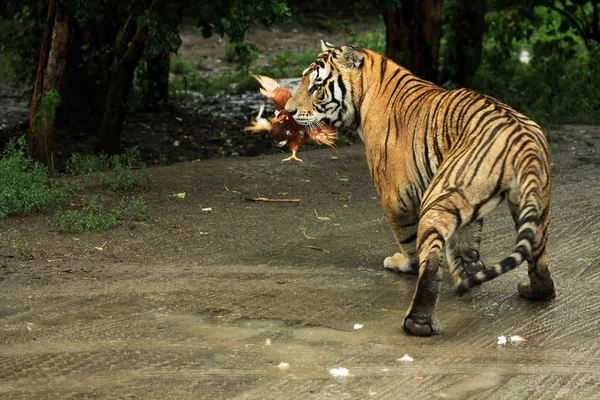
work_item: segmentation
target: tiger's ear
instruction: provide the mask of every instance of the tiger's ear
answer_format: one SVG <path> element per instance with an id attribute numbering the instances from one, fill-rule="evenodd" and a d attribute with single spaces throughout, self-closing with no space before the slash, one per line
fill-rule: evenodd
<path id="1" fill-rule="evenodd" d="M 334 47 L 336 46 L 328 42 L 321 40 L 321 48 L 323 52 L 336 48 Z"/>
<path id="2" fill-rule="evenodd" d="M 364 60 L 364 54 L 360 54 L 363 52 L 354 46 L 344 46 L 343 50 L 342 57 L 343 62 L 342 63 L 345 67 L 349 69 L 362 67 Z"/>

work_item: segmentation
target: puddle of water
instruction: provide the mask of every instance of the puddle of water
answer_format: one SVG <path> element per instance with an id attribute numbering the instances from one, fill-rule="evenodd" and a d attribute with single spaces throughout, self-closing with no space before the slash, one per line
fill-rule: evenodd
<path id="1" fill-rule="evenodd" d="M 216 353 L 230 354 L 242 351 L 247 357 L 244 362 L 251 364 L 258 363 L 272 367 L 262 370 L 267 374 L 284 375 L 288 378 L 321 378 L 330 377 L 329 369 L 338 366 L 343 349 L 357 349 L 370 346 L 379 329 L 364 329 L 348 331 L 340 331 L 325 327 L 304 326 L 290 325 L 278 320 L 220 320 L 211 315 L 188 315 L 156 314 L 161 323 L 170 328 L 189 335 L 196 336 L 203 341 Z M 289 367 L 279 368 L 280 363 L 288 363 Z"/>
<path id="2" fill-rule="evenodd" d="M 481 358 L 469 360 L 475 363 L 458 372 L 455 365 L 457 348 L 464 348 L 463 339 L 459 337 L 441 336 L 430 338 L 416 338 L 403 335 L 397 327 L 402 313 L 392 311 L 382 319 L 367 322 L 362 329 L 343 331 L 325 327 L 291 325 L 279 320 L 255 320 L 216 318 L 210 314 L 154 314 L 164 327 L 189 335 L 193 341 L 207 347 L 217 363 L 227 359 L 234 363 L 228 367 L 257 371 L 261 374 L 282 376 L 287 379 L 330 378 L 329 370 L 338 367 L 348 368 L 353 376 L 383 376 L 410 377 L 431 375 L 446 376 L 454 383 L 431 390 L 438 398 L 459 399 L 487 391 L 497 386 L 504 386 L 510 374 L 509 370 L 504 370 L 501 365 L 494 371 L 482 370 Z M 526 349 L 515 346 L 500 350 L 493 343 L 494 337 L 490 336 L 490 346 L 477 347 L 477 354 L 485 358 L 488 353 L 506 356 L 506 352 L 521 354 Z M 520 357 L 520 362 L 527 364 L 539 362 L 538 355 L 543 358 L 543 349 L 527 348 L 527 358 Z M 405 353 L 414 358 L 414 362 L 404 362 L 398 361 Z M 465 379 L 460 380 L 456 373 L 465 373 Z M 287 363 L 288 367 L 278 368 L 279 363 Z M 526 366 L 521 372 L 528 373 Z"/>
<path id="3" fill-rule="evenodd" d="M 159 318 L 167 323 L 173 324 L 177 330 L 200 337 L 212 344 L 229 347 L 235 347 L 252 343 L 257 344 L 265 341 L 272 334 L 281 330 L 285 325 L 282 321 L 270 320 L 247 320 L 231 322 L 225 321 L 221 322 L 213 316 L 201 315 L 180 315 L 160 315 Z"/>
<path id="4" fill-rule="evenodd" d="M 503 384 L 507 377 L 505 375 L 494 373 L 483 373 L 472 377 L 466 378 L 451 386 L 435 393 L 435 398 L 448 399 L 460 399 L 477 394 L 497 386 Z"/>
<path id="5" fill-rule="evenodd" d="M 357 345 L 371 340 L 370 336 L 377 334 L 380 331 L 372 326 L 366 329 L 343 331 L 325 327 L 303 326 L 291 325 L 279 320 L 220 320 L 211 315 L 156 314 L 155 316 L 168 325 L 173 325 L 177 330 L 202 337 L 205 341 L 219 343 L 223 345 L 243 345 L 251 342 L 255 344 L 264 344 L 268 338 L 273 345 L 275 341 L 290 343 L 302 343 L 308 345 L 338 345 L 342 346 Z"/>

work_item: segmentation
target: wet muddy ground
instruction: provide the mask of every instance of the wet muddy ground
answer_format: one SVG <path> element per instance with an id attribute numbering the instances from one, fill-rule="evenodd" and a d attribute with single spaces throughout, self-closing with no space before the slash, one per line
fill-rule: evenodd
<path id="1" fill-rule="evenodd" d="M 408 337 L 399 327 L 413 292 L 416 278 L 383 271 L 382 260 L 397 250 L 368 173 L 362 145 L 302 153 L 305 164 L 281 164 L 282 155 L 191 162 L 149 169 L 156 179 L 150 194 L 146 195 L 153 221 L 128 224 L 101 233 L 61 234 L 52 231 L 48 215 L 13 217 L 2 221 L 0 251 L 0 399 L 120 398 L 125 399 L 342 399 L 346 398 L 553 399 L 596 399 L 600 390 L 600 337 L 598 331 L 600 305 L 600 214 L 598 201 L 600 164 L 594 150 L 600 141 L 598 128 L 578 127 L 552 134 L 554 187 L 549 257 L 557 287 L 557 299 L 533 304 L 516 296 L 516 284 L 527 276 L 524 266 L 489 283 L 466 298 L 456 298 L 449 274 L 444 277 L 439 312 L 442 334 L 429 338 Z M 504 205 L 485 222 L 482 255 L 488 264 L 505 256 L 514 242 L 512 222 Z M 248 202 L 245 197 L 262 196 L 302 200 L 300 204 Z M 498 346 L 495 342 L 499 335 L 524 337 L 524 342 Z M 347 377 L 333 377 L 331 369 L 347 368 Z M 19 233 L 20 242 L 4 240 Z M 407 353 L 414 362 L 399 360 Z M 171 195 L 186 191 L 183 199 Z"/>

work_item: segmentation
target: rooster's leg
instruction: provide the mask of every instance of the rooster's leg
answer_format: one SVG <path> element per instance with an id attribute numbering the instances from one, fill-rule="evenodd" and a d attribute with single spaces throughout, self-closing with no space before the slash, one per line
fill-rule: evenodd
<path id="1" fill-rule="evenodd" d="M 292 156 L 289 157 L 282 160 L 282 162 L 293 162 L 297 161 L 299 162 L 303 162 L 303 160 L 297 157 L 296 156 L 297 149 L 292 149 Z"/>

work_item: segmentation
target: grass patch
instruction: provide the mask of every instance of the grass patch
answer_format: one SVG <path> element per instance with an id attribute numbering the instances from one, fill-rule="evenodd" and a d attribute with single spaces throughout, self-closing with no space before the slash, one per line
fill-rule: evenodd
<path id="1" fill-rule="evenodd" d="M 32 213 L 40 211 L 49 206 L 54 205 L 66 199 L 71 194 L 66 187 L 58 187 L 51 178 L 47 167 L 27 157 L 24 150 L 24 138 L 17 141 L 11 140 L 0 157 L 0 218 L 5 218 L 10 215 L 22 213 Z"/>
<path id="2" fill-rule="evenodd" d="M 27 157 L 24 150 L 24 137 L 18 141 L 12 140 L 6 147 L 0 158 L 0 219 L 16 214 L 37 212 L 65 201 L 73 196 L 76 191 L 97 184 L 115 191 L 129 191 L 139 187 L 149 188 L 152 178 L 146 170 L 137 149 L 131 149 L 121 155 L 107 156 L 85 156 L 74 154 L 67 165 L 67 174 L 83 177 L 83 186 L 79 180 L 74 183 L 57 185 L 56 180 L 51 178 L 47 167 Z M 61 206 L 53 218 L 52 224 L 58 232 L 100 231 L 108 229 L 125 221 L 148 221 L 150 217 L 145 200 L 140 197 L 123 197 L 115 207 L 108 207 L 100 201 L 100 197 L 96 195 L 85 199 L 76 208 L 64 210 Z M 23 259 L 26 255 L 26 247 L 18 237 L 14 235 L 11 246 L 16 248 Z"/>
<path id="3" fill-rule="evenodd" d="M 83 155 L 76 153 L 73 154 L 69 160 L 67 166 L 67 172 L 72 175 L 96 173 L 97 172 L 103 172 L 121 166 L 131 169 L 144 167 L 145 165 L 142 160 L 141 155 L 138 149 L 135 147 L 133 148 L 127 149 L 125 153 L 111 156 L 105 154 L 95 155 Z"/>
<path id="4" fill-rule="evenodd" d="M 95 195 L 90 198 L 83 200 L 79 208 L 68 210 L 59 210 L 54 216 L 52 223 L 53 227 L 59 232 L 66 233 L 75 233 L 87 231 L 96 232 L 106 230 L 118 225 L 124 221 L 145 221 L 149 219 L 148 208 L 143 198 L 135 197 L 129 199 L 124 198 L 114 207 L 108 207 L 101 203 L 99 195 Z"/>
<path id="5" fill-rule="evenodd" d="M 135 171 L 123 165 L 116 165 L 112 173 L 110 173 L 102 178 L 102 184 L 106 187 L 115 191 L 130 191 L 140 187 L 148 191 L 153 180 L 152 176 L 146 171 L 145 167 Z"/>
<path id="6" fill-rule="evenodd" d="M 87 155 L 73 154 L 70 159 L 67 165 L 67 172 L 72 175 L 81 175 L 83 180 L 79 182 L 82 187 L 90 187 L 96 185 L 101 185 L 115 191 L 130 191 L 140 187 L 148 191 L 152 181 L 152 175 L 146 171 L 146 166 L 142 161 L 138 148 L 131 148 L 122 154 L 110 156 L 105 154 L 97 155 Z"/>
<path id="7" fill-rule="evenodd" d="M 11 230 L 13 231 L 8 234 L 9 244 L 16 252 L 21 260 L 32 260 L 34 257 L 32 252 L 27 242 L 22 238 L 20 233 L 16 230 Z"/>
<path id="8" fill-rule="evenodd" d="M 172 57 L 170 60 L 170 71 L 175 74 L 186 74 L 192 72 L 196 68 L 186 61 L 187 60 Z"/>

